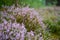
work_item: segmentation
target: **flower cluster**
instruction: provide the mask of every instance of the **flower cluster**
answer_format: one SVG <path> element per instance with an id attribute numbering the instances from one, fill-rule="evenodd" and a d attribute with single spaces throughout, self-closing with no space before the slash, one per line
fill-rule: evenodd
<path id="1" fill-rule="evenodd" d="M 0 32 L 1 30 L 0 35 L 0 40 L 24 40 L 25 35 L 27 31 L 25 28 L 24 24 L 23 23 L 21 24 L 14 22 L 16 23 L 12 23 L 10 22 L 4 21 L 4 23 L 0 24 Z"/>
<path id="2" fill-rule="evenodd" d="M 42 25 L 43 23 L 42 23 L 42 20 L 41 20 L 42 18 L 40 17 L 38 12 L 37 13 L 35 9 L 32 8 L 29 8 L 29 7 L 20 8 L 18 7 L 16 8 L 14 6 L 9 7 L 8 9 L 0 12 L 2 16 L 1 16 L 1 21 L 4 21 L 2 23 L 0 23 L 0 30 L 2 31 L 0 32 L 0 40 L 25 40 L 25 39 L 27 40 L 34 40 L 35 35 L 36 35 L 42 32 L 42 27 L 44 26 Z M 27 37 L 28 39 L 26 39 Z M 40 24 L 41 24 L 41 25 Z M 42 26 L 42 27 L 41 26 Z"/>

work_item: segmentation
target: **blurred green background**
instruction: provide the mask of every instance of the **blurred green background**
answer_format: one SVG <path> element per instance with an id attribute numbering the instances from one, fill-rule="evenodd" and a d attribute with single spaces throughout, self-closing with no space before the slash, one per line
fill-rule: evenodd
<path id="1" fill-rule="evenodd" d="M 58 0 L 0 0 L 0 8 L 3 4 L 4 5 L 10 6 L 14 4 L 18 4 L 22 6 L 30 5 L 28 6 L 32 7 L 37 8 L 39 7 L 50 6 L 56 5 L 57 1 Z"/>

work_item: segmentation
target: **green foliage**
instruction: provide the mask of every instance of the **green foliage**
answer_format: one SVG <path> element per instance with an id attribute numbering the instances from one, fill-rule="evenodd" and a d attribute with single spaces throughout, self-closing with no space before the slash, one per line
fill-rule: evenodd
<path id="1" fill-rule="evenodd" d="M 0 8 L 3 4 L 4 5 L 10 6 L 14 4 L 18 4 L 22 6 L 22 7 L 25 6 L 30 5 L 28 6 L 36 8 L 43 7 L 47 4 L 45 3 L 47 3 L 48 6 L 52 5 L 56 5 L 57 1 L 55 0 L 52 1 L 52 0 L 51 1 L 47 0 L 0 0 Z M 46 1 L 47 1 L 48 2 L 46 2 Z"/>
<path id="2" fill-rule="evenodd" d="M 58 0 L 46 0 L 46 5 L 50 6 L 55 5 L 56 5 L 57 1 Z"/>
<path id="3" fill-rule="evenodd" d="M 18 3 L 19 4 L 22 6 L 30 5 L 28 6 L 33 7 L 39 7 L 45 5 L 45 0 L 0 0 L 0 7 L 3 5 L 11 6 L 10 5 Z"/>
<path id="4" fill-rule="evenodd" d="M 1 17 L 2 16 L 0 12 L 0 23 L 2 23 L 3 22 L 1 18 Z"/>
<path id="5" fill-rule="evenodd" d="M 6 5 L 9 6 L 13 4 L 14 4 L 14 0 L 0 0 L 0 8 L 2 5 Z"/>
<path id="6" fill-rule="evenodd" d="M 0 23 L 4 23 L 3 22 L 0 18 Z"/>
<path id="7" fill-rule="evenodd" d="M 16 17 L 16 21 L 21 24 L 22 23 L 24 23 L 26 28 L 28 32 L 32 30 L 33 31 L 37 33 L 37 34 L 40 33 L 41 29 L 41 27 L 39 23 L 37 18 L 35 17 L 34 17 L 31 19 L 29 14 L 24 15 L 26 16 L 20 15 L 19 15 Z"/>
<path id="8" fill-rule="evenodd" d="M 34 8 L 39 7 L 46 5 L 45 4 L 45 0 L 22 0 L 21 3 L 22 6 L 30 5 L 28 6 L 32 7 L 36 7 Z"/>
<path id="9" fill-rule="evenodd" d="M 24 16 L 20 15 L 21 16 L 17 15 L 16 20 L 17 22 L 22 23 L 23 21 L 23 17 Z"/>
<path id="10" fill-rule="evenodd" d="M 51 13 L 50 15 L 48 11 L 48 15 L 46 14 L 45 14 L 43 22 L 44 22 L 44 23 L 47 27 L 46 28 L 46 32 L 45 30 L 44 35 L 47 36 L 43 38 L 46 40 L 50 40 L 48 39 L 53 40 L 54 39 L 55 40 L 56 37 L 56 39 L 60 37 L 60 20 L 58 16 L 54 15 L 56 13 Z"/>
<path id="11" fill-rule="evenodd" d="M 59 23 L 60 20 L 56 22 L 54 22 L 50 19 L 51 20 L 48 19 L 46 20 L 44 20 L 44 22 L 47 26 L 47 28 L 49 31 L 50 32 L 59 36 L 60 34 L 60 23 L 59 25 L 60 21 Z"/>

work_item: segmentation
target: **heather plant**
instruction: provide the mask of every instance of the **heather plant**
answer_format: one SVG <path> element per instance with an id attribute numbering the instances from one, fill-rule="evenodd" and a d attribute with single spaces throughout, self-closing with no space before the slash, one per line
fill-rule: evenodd
<path id="1" fill-rule="evenodd" d="M 28 6 L 24 7 L 20 8 L 22 7 L 15 7 L 15 5 L 14 5 L 10 7 L 9 8 L 8 6 L 6 10 L 0 11 L 0 16 L 1 14 L 0 19 L 1 19 L 0 24 L 0 40 L 59 40 L 60 36 L 60 18 L 59 20 L 60 16 L 55 15 L 55 12 L 52 10 L 50 10 L 48 9 L 44 11 L 45 10 L 41 10 L 45 12 L 39 13 L 40 12 L 38 9 L 39 12 L 38 12 L 33 8 L 29 8 Z M 7 7 L 5 7 L 5 8 L 6 8 Z M 52 16 L 53 16 L 53 17 L 52 18 Z"/>
<path id="2" fill-rule="evenodd" d="M 36 10 L 32 8 L 27 7 L 21 8 L 18 7 L 16 8 L 15 9 L 13 5 L 11 8 L 9 8 L 6 10 L 0 12 L 2 16 L 1 15 L 1 20 L 4 22 L 0 23 L 1 31 L 0 33 L 2 33 L 2 35 L 0 35 L 0 39 L 3 40 L 35 40 L 35 36 L 38 34 L 39 35 L 41 33 L 41 37 L 42 37 L 41 39 L 43 40 L 43 36 L 42 36 L 43 30 L 40 22 L 41 22 L 43 21 L 38 18 L 40 18 L 38 12 L 36 12 Z M 41 17 L 41 19 L 42 19 L 42 18 Z M 40 38 L 39 36 L 37 38 L 39 37 Z"/>
<path id="3" fill-rule="evenodd" d="M 45 34 L 46 36 L 49 36 L 47 37 L 48 38 L 47 40 L 50 39 L 52 40 L 54 39 L 54 40 L 58 40 L 59 39 L 60 33 L 59 33 L 60 31 L 59 30 L 60 30 L 60 24 L 59 24 L 60 22 L 59 22 L 59 17 L 55 13 L 53 10 L 52 12 L 47 11 L 44 16 L 44 21 L 43 21 L 46 26 L 46 30 L 48 34 Z M 57 14 L 59 14 L 57 13 Z M 47 16 L 47 15 L 49 15 Z M 49 37 L 49 38 L 48 38 Z"/>
<path id="4" fill-rule="evenodd" d="M 46 30 L 48 33 L 46 36 L 48 35 L 47 39 L 49 36 L 49 39 L 53 40 L 54 38 L 54 40 L 59 38 L 60 34 L 59 31 L 60 33 L 59 29 L 60 31 L 60 26 L 59 28 L 60 24 L 59 26 L 57 23 L 47 19 L 48 20 L 44 20 L 44 22 L 47 26 Z M 50 37 L 51 37 L 51 38 L 50 39 Z"/>
<path id="5" fill-rule="evenodd" d="M 53 34 L 57 33 L 58 35 L 58 31 L 60 28 L 59 27 L 58 20 L 57 19 L 53 20 L 55 19 L 51 20 L 53 19 L 48 19 L 44 20 L 44 22 L 47 26 L 49 30 L 50 28 L 50 32 L 55 33 Z"/>
<path id="6" fill-rule="evenodd" d="M 16 21 L 21 24 L 23 22 L 25 26 L 25 27 L 29 33 L 31 30 L 35 32 L 35 34 L 37 34 L 41 32 L 42 30 L 40 25 L 39 20 L 37 17 L 39 16 L 37 15 L 36 15 L 34 10 L 33 9 L 26 8 L 22 9 L 22 13 L 20 14 L 21 13 L 17 13 L 21 15 L 18 15 L 16 17 Z M 38 27 L 39 30 L 37 30 Z M 26 9 L 28 10 L 23 10 Z M 25 11 L 25 12 L 24 13 L 24 11 Z M 38 14 L 38 13 L 37 12 L 37 14 Z M 40 19 L 40 21 L 41 21 L 41 20 Z"/>
<path id="7" fill-rule="evenodd" d="M 26 28 L 27 28 L 27 31 L 32 31 L 30 30 L 35 31 L 37 29 L 35 28 L 40 28 L 41 27 L 39 23 L 37 18 L 33 17 L 34 18 L 30 18 L 29 14 L 26 14 L 24 17 L 20 15 L 19 17 L 18 15 L 16 20 L 18 23 L 22 23 L 23 22 L 24 23 Z"/>
<path id="8" fill-rule="evenodd" d="M 60 34 L 59 32 L 60 28 L 60 21 L 59 23 L 60 18 L 59 20 L 60 16 L 59 13 L 55 11 L 55 10 L 52 6 L 51 8 L 47 7 L 49 8 L 42 8 L 41 10 L 41 8 L 38 10 L 37 10 L 43 18 L 43 21 L 46 27 L 45 31 L 44 32 L 44 40 L 59 40 Z"/>
<path id="9" fill-rule="evenodd" d="M 0 27 L 1 33 L 0 31 L 1 36 L 0 34 L 0 40 L 24 40 L 24 34 L 26 33 L 26 29 L 22 27 L 24 27 L 24 24 L 21 25 L 17 23 L 7 23 L 9 22 L 1 24 L 0 23 Z M 21 27 L 20 28 L 20 26 L 21 26 Z M 23 29 L 23 30 L 22 31 L 22 29 Z M 21 37 L 21 38 L 20 39 L 20 37 Z"/>

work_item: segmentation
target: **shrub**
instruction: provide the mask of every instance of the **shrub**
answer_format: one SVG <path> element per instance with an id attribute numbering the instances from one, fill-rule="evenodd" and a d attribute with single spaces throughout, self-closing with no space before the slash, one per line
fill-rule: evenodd
<path id="1" fill-rule="evenodd" d="M 4 22 L 0 23 L 0 26 L 1 30 L 0 28 L 1 32 L 0 33 L 2 33 L 0 36 L 2 37 L 0 39 L 3 40 L 23 40 L 27 38 L 28 40 L 29 38 L 33 40 L 34 37 L 38 34 L 44 32 L 41 30 L 43 30 L 40 24 L 40 22 L 41 22 L 43 21 L 38 18 L 40 18 L 38 12 L 36 12 L 36 10 L 32 8 L 26 7 L 22 8 L 16 7 L 15 9 L 12 5 L 12 8 L 8 8 L 6 11 L 2 11 L 1 14 L 2 14 L 1 18 L 3 19 L 0 19 Z M 27 36 L 27 37 L 26 38 L 26 36 Z M 41 35 L 41 37 L 42 37 L 42 36 Z"/>

